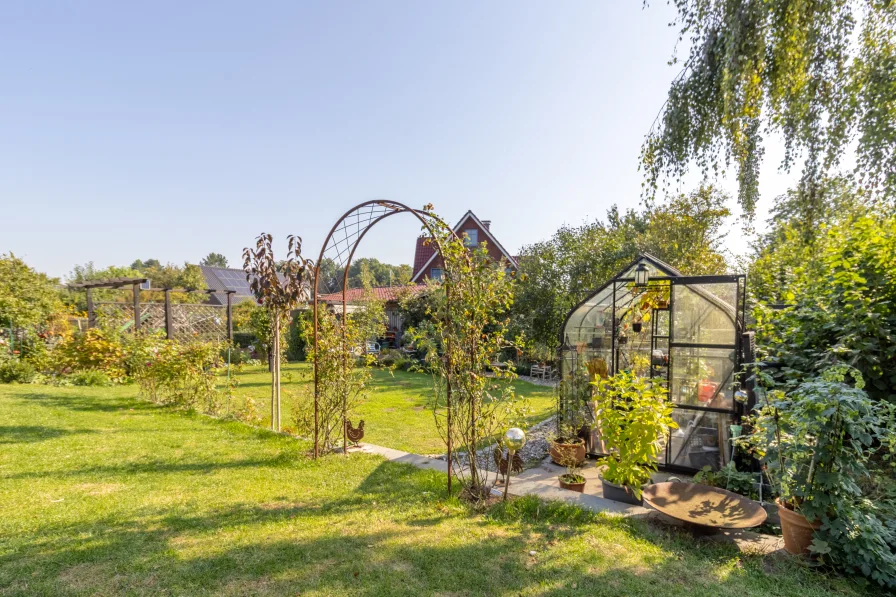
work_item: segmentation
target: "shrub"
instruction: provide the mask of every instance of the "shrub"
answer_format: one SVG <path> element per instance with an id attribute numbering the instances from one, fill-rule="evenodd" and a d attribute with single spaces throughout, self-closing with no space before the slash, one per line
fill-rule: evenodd
<path id="1" fill-rule="evenodd" d="M 30 363 L 19 358 L 12 358 L 10 359 L 0 360 L 0 383 L 32 383 L 35 379 L 37 375 L 37 371 Z"/>
<path id="2" fill-rule="evenodd" d="M 821 522 L 810 549 L 835 565 L 849 572 L 862 574 L 883 586 L 896 589 L 896 528 L 880 514 L 886 511 L 865 496 L 861 484 L 871 477 L 874 461 L 879 460 L 892 470 L 893 457 L 896 453 L 896 406 L 873 400 L 864 390 L 864 382 L 857 370 L 840 365 L 823 372 L 819 378 L 803 382 L 789 394 L 776 390 L 770 391 L 749 422 L 753 432 L 737 441 L 762 459 L 783 503 L 812 521 Z M 848 372 L 854 378 L 853 386 L 846 382 Z"/>
<path id="3" fill-rule="evenodd" d="M 139 385 L 143 396 L 157 403 L 197 409 L 212 414 L 219 414 L 224 406 L 222 396 L 216 387 L 216 370 L 221 364 L 221 344 L 213 342 L 192 341 L 184 343 L 167 341 L 160 337 L 147 335 L 136 338 L 131 345 L 130 362 L 133 368 L 132 375 Z"/>
<path id="4" fill-rule="evenodd" d="M 669 429 L 678 428 L 671 415 L 673 408 L 667 399 L 667 390 L 649 379 L 624 371 L 605 379 L 598 379 L 592 383 L 596 388 L 594 394 L 595 424 L 610 453 L 607 457 L 598 460 L 597 464 L 607 466 L 602 476 L 608 482 L 628 487 L 637 498 L 641 496 L 641 485 L 649 481 L 651 476 L 657 469 L 657 458 L 660 452 L 662 438 L 666 437 Z"/>
<path id="5" fill-rule="evenodd" d="M 817 242 L 820 249 L 790 274 L 795 279 L 783 299 L 793 306 L 780 310 L 757 307 L 754 313 L 757 320 L 757 341 L 763 346 L 764 371 L 772 377 L 779 388 L 791 392 L 805 381 L 810 381 L 832 366 L 845 363 L 858 370 L 867 384 L 865 391 L 875 400 L 896 402 L 896 277 L 892 274 L 896 267 L 896 215 L 883 218 L 867 216 L 858 217 L 823 231 Z"/>
<path id="6" fill-rule="evenodd" d="M 99 387 L 112 385 L 112 381 L 104 371 L 90 369 L 88 370 L 80 371 L 73 373 L 66 378 L 73 386 L 94 386 Z"/>
<path id="7" fill-rule="evenodd" d="M 114 333 L 105 331 L 98 328 L 94 328 L 63 341 L 55 350 L 56 370 L 66 373 L 75 371 L 94 370 L 102 371 L 113 381 L 119 383 L 126 379 L 126 354 L 122 339 Z"/>
<path id="8" fill-rule="evenodd" d="M 758 476 L 748 472 L 738 471 L 733 460 L 717 471 L 713 470 L 710 466 L 706 466 L 693 477 L 695 482 L 723 489 L 757 500 L 759 499 L 759 493 L 755 486 Z M 763 496 L 764 501 L 769 501 L 773 496 L 766 492 Z"/>
<path id="9" fill-rule="evenodd" d="M 234 344 L 242 348 L 245 348 L 251 345 L 257 345 L 261 343 L 255 334 L 251 332 L 235 331 L 233 334 L 233 340 Z"/>
<path id="10" fill-rule="evenodd" d="M 303 331 L 303 320 L 310 317 L 310 312 L 306 311 L 301 311 L 291 318 L 288 330 L 286 357 L 290 362 L 297 362 L 306 360 L 307 347 L 307 343 L 305 335 Z"/>

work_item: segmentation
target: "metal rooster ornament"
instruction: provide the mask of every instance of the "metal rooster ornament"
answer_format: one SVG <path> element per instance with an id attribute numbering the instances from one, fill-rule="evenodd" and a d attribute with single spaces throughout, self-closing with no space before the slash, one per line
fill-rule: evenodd
<path id="1" fill-rule="evenodd" d="M 496 446 L 493 452 L 494 459 L 500 473 L 506 477 L 507 475 L 507 457 L 504 449 Z M 514 452 L 511 467 L 511 473 L 519 473 L 523 471 L 523 461 L 519 454 Z"/>
<path id="2" fill-rule="evenodd" d="M 347 438 L 354 444 L 356 445 L 364 438 L 364 429 L 365 423 L 363 419 L 361 419 L 357 428 L 353 427 L 351 422 L 346 418 L 345 429 Z"/>

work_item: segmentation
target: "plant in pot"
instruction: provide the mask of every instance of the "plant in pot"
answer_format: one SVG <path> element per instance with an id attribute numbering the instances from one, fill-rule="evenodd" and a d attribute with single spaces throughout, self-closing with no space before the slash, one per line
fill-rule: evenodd
<path id="1" fill-rule="evenodd" d="M 860 481 L 870 477 L 871 462 L 881 459 L 886 460 L 896 451 L 896 429 L 893 405 L 872 400 L 863 389 L 864 384 L 857 370 L 840 364 L 823 372 L 821 376 L 802 383 L 789 393 L 774 389 L 761 391 L 762 400 L 746 423 L 751 433 L 734 440 L 760 458 L 777 498 L 786 551 L 795 554 L 814 553 L 845 569 L 861 573 L 896 588 L 896 556 L 889 545 L 896 544 L 896 532 L 879 518 L 878 507 L 862 495 Z M 847 374 L 853 378 L 852 384 L 847 382 Z"/>
<path id="2" fill-rule="evenodd" d="M 667 398 L 667 389 L 648 378 L 640 377 L 630 372 L 623 371 L 607 379 L 596 380 L 594 395 L 595 423 L 608 454 L 596 463 L 605 468 L 601 474 L 604 497 L 638 505 L 642 504 L 642 489 L 651 481 L 651 476 L 657 469 L 657 459 L 669 430 L 678 427 L 672 416 L 673 408 Z"/>
<path id="3" fill-rule="evenodd" d="M 586 456 L 586 448 L 584 439 L 580 436 L 586 428 L 586 411 L 589 407 L 592 391 L 592 387 L 589 382 L 590 376 L 587 363 L 578 367 L 557 385 L 557 435 L 551 442 L 549 451 L 551 458 L 554 462 L 563 466 L 569 466 L 567 462 L 571 456 L 577 467 L 584 463 Z"/>
<path id="4" fill-rule="evenodd" d="M 566 467 L 566 473 L 559 475 L 558 479 L 561 488 L 583 493 L 586 481 L 585 477 L 580 473 L 584 460 L 579 460 L 576 449 L 572 446 L 561 446 L 557 454 L 560 464 Z"/>

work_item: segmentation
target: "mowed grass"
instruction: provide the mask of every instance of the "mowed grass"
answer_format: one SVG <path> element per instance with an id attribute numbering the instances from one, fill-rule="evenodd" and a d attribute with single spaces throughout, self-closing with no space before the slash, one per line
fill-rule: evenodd
<path id="1" fill-rule="evenodd" d="M 428 405 L 432 395 L 433 380 L 430 375 L 422 373 L 373 369 L 373 378 L 365 399 L 352 418 L 355 426 L 362 418 L 365 422 L 365 442 L 419 454 L 442 454 L 446 449 L 437 431 L 433 415 Z M 270 427 L 270 407 L 271 377 L 265 366 L 246 366 L 235 374 L 240 383 L 235 392 L 237 409 L 246 396 L 255 400 L 263 417 L 262 426 Z M 291 427 L 296 396 L 302 386 L 312 388 L 312 367 L 306 363 L 288 363 L 281 368 L 281 422 L 284 427 Z M 516 394 L 527 398 L 531 410 L 528 423 L 533 424 L 550 416 L 555 408 L 553 389 L 518 380 L 513 382 Z"/>
<path id="2" fill-rule="evenodd" d="M 307 459 L 308 443 L 235 423 L 174 411 L 137 400 L 134 386 L 100 389 L 0 386 L 0 596 L 133 595 L 304 595 L 309 596 L 460 595 L 721 597 L 867 595 L 867 590 L 839 577 L 827 577 L 788 558 L 741 555 L 732 548 L 695 540 L 676 531 L 650 528 L 643 522 L 607 518 L 528 498 L 477 515 L 445 493 L 445 476 L 361 454 Z"/>

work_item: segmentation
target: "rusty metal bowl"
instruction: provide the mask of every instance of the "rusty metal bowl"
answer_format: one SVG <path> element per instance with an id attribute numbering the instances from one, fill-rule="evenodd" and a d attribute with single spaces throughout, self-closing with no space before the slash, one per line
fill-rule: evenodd
<path id="1" fill-rule="evenodd" d="M 758 526 L 766 520 L 767 513 L 758 502 L 726 490 L 695 483 L 673 482 L 665 482 L 649 486 L 643 490 L 643 498 L 646 503 L 663 514 L 684 522 L 695 532 L 709 532 L 721 529 L 740 529 Z"/>

